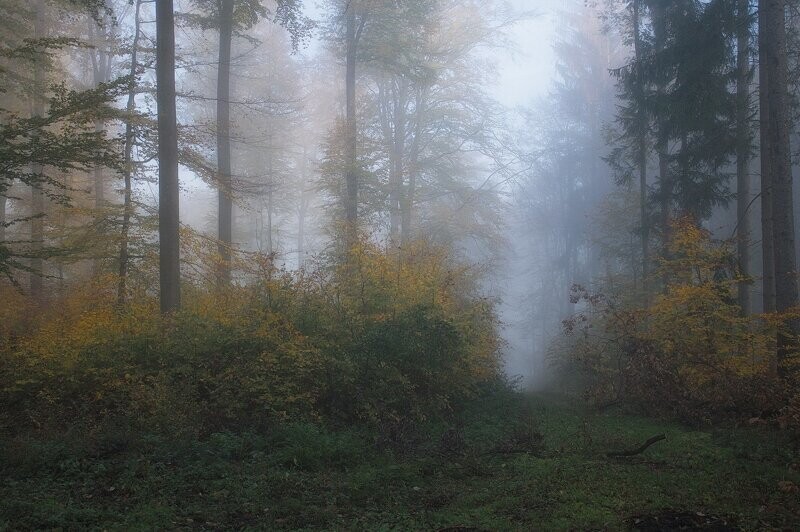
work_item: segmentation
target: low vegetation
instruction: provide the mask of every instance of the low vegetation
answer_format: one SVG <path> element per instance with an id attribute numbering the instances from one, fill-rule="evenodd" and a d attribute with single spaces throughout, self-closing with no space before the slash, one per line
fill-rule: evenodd
<path id="1" fill-rule="evenodd" d="M 669 256 L 662 260 L 657 276 L 670 281 L 663 293 L 646 297 L 629 285 L 606 284 L 607 294 L 580 287 L 573 288 L 573 302 L 579 305 L 577 314 L 564 321 L 566 335 L 553 346 L 552 356 L 566 379 L 581 383 L 579 390 L 588 401 L 595 405 L 626 403 L 652 415 L 662 415 L 701 425 L 728 419 L 767 418 L 796 433 L 800 428 L 800 387 L 797 378 L 798 354 L 792 349 L 776 359 L 776 339 L 798 315 L 796 310 L 779 314 L 744 315 L 734 296 L 737 284 L 743 281 L 736 273 L 732 252 L 728 243 L 713 241 L 710 234 L 687 218 L 674 223 Z"/>
<path id="2" fill-rule="evenodd" d="M 283 422 L 266 431 L 215 431 L 201 438 L 168 438 L 152 433 L 135 433 L 128 426 L 109 424 L 91 434 L 75 429 L 57 435 L 4 437 L 0 511 L 0 527 L 8 529 L 239 529 L 412 530 L 416 529 L 529 530 L 646 528 L 654 523 L 707 524 L 717 530 L 792 529 L 800 523 L 799 470 L 786 435 L 773 428 L 725 425 L 709 430 L 693 430 L 671 423 L 614 412 L 592 413 L 557 398 L 541 397 L 529 400 L 514 393 L 496 391 L 466 405 L 447 420 L 415 423 L 389 437 L 375 428 L 316 422 Z M 667 437 L 636 457 L 607 458 L 608 450 L 633 448 L 658 432 Z"/>
<path id="3" fill-rule="evenodd" d="M 104 284 L 102 279 L 67 294 L 47 312 L 28 311 L 24 304 L 8 306 L 3 326 L 7 328 L 0 366 L 0 398 L 7 406 L 0 416 L 5 431 L 61 429 L 78 423 L 82 430 L 114 420 L 145 432 L 200 436 L 224 430 L 261 430 L 280 422 L 316 421 L 357 422 L 380 426 L 446 416 L 459 403 L 500 379 L 499 336 L 491 304 L 473 296 L 471 269 L 458 264 L 440 250 L 422 245 L 408 250 L 402 260 L 365 243 L 355 248 L 348 263 L 320 263 L 317 269 L 292 274 L 274 270 L 268 260 L 262 262 L 262 275 L 246 286 L 218 290 L 213 284 L 186 285 L 185 309 L 162 322 L 155 299 L 142 293 L 124 308 L 117 308 L 113 282 Z M 13 299 L 13 287 L 6 292 Z"/>

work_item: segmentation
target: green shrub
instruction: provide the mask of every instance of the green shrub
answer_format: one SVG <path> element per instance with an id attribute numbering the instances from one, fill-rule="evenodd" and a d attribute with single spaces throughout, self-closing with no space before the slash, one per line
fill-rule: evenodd
<path id="1" fill-rule="evenodd" d="M 0 422 L 9 432 L 48 427 L 62 429 L 79 424 L 91 432 L 113 421 L 132 430 L 190 437 L 246 430 L 263 430 L 284 421 L 307 422 L 326 417 L 332 420 L 378 424 L 402 419 L 417 420 L 444 415 L 486 383 L 497 381 L 499 370 L 497 329 L 492 306 L 478 297 L 468 269 L 459 269 L 440 252 L 419 250 L 404 262 L 364 244 L 347 265 L 322 265 L 316 273 L 274 273 L 225 290 L 200 284 L 184 286 L 184 310 L 163 321 L 152 298 L 139 294 L 124 311 L 116 307 L 113 282 L 100 280 L 66 295 L 59 313 L 53 308 L 28 325 L 28 333 L 0 346 L 0 402 L 7 406 L 0 413 Z"/>

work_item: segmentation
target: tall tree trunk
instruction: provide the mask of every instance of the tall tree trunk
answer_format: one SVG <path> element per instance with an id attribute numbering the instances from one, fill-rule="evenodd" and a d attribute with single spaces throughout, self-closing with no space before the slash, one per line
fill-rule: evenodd
<path id="1" fill-rule="evenodd" d="M 298 268 L 301 269 L 304 267 L 305 257 L 305 226 L 309 205 L 309 201 L 306 188 L 307 184 L 308 161 L 307 148 L 303 145 L 303 151 L 301 167 L 301 178 L 302 187 L 300 191 L 300 198 L 298 210 L 297 254 Z"/>
<path id="2" fill-rule="evenodd" d="M 180 310 L 180 250 L 179 217 L 178 154 L 178 143 L 175 92 L 175 45 L 173 0 L 159 0 L 156 4 L 156 26 L 157 30 L 156 59 L 158 122 L 159 196 L 159 238 L 160 254 L 159 261 L 161 310 L 164 315 Z"/>
<path id="3" fill-rule="evenodd" d="M 94 47 L 90 52 L 93 76 L 93 86 L 97 87 L 109 81 L 111 74 L 110 70 L 111 64 L 110 52 L 106 49 L 109 44 L 107 36 L 107 25 L 111 23 L 109 17 L 105 14 L 99 33 L 97 28 L 98 22 L 91 16 L 88 20 L 89 38 Z M 96 165 L 93 172 L 95 203 L 95 209 L 100 209 L 104 202 L 104 179 L 102 166 Z M 99 120 L 94 121 L 95 132 L 100 133 L 104 128 L 103 122 Z"/>
<path id="4" fill-rule="evenodd" d="M 774 248 L 773 207 L 772 164 L 769 132 L 770 128 L 769 75 L 767 52 L 766 12 L 763 0 L 759 4 L 758 16 L 759 36 L 759 99 L 760 131 L 761 209 L 762 243 L 762 277 L 763 311 L 767 313 L 774 312 L 776 308 Z"/>
<path id="5" fill-rule="evenodd" d="M 647 187 L 647 164 L 648 160 L 647 147 L 647 139 L 648 119 L 645 110 L 640 108 L 639 113 L 639 129 L 637 143 L 637 162 L 639 169 L 640 206 L 642 269 L 642 288 L 646 295 L 648 290 L 649 266 L 650 261 L 649 240 L 650 225 L 648 212 Z M 641 67 L 642 56 L 641 45 L 641 33 L 640 0 L 633 0 L 633 14 L 634 48 L 637 70 L 637 96 L 641 102 L 644 98 L 644 88 L 643 71 Z"/>
<path id="6" fill-rule="evenodd" d="M 410 148 L 409 161 L 407 172 L 408 174 L 408 181 L 403 198 L 402 227 L 401 241 L 403 246 L 407 246 L 413 237 L 413 216 L 416 188 L 416 181 L 419 170 L 419 161 L 421 145 L 421 139 L 423 134 L 427 93 L 427 88 L 421 88 L 417 90 L 414 117 L 414 138 Z"/>
<path id="7" fill-rule="evenodd" d="M 750 276 L 750 217 L 748 211 L 750 203 L 750 181 L 751 135 L 749 119 L 751 101 L 750 92 L 751 71 L 750 60 L 750 9 L 749 0 L 738 0 L 737 17 L 737 107 L 736 113 L 737 129 L 737 246 L 739 276 L 742 278 L 738 284 L 738 300 L 743 316 L 751 314 Z"/>
<path id="8" fill-rule="evenodd" d="M 402 219 L 402 210 L 404 179 L 404 167 L 406 128 L 407 82 L 399 78 L 395 84 L 395 93 L 391 103 L 394 108 L 394 123 L 391 149 L 393 153 L 393 167 L 391 172 L 390 195 L 390 238 L 392 247 L 397 247 L 400 243 Z"/>
<path id="9" fill-rule="evenodd" d="M 105 181 L 103 169 L 100 165 L 96 165 L 93 170 L 93 174 L 95 197 L 95 209 L 98 210 L 104 206 L 105 200 L 104 185 Z M 95 125 L 95 132 L 99 133 L 103 132 L 104 128 L 102 122 L 96 120 Z"/>
<path id="10" fill-rule="evenodd" d="M 232 215 L 231 149 L 230 130 L 230 70 L 233 22 L 234 0 L 221 0 L 220 5 L 219 36 L 219 61 L 217 85 L 217 159 L 219 187 L 218 192 L 218 226 L 219 252 L 221 260 L 221 266 L 219 274 L 219 282 L 224 285 L 230 283 L 231 277 Z"/>
<path id="11" fill-rule="evenodd" d="M 274 207 L 273 202 L 273 191 L 271 187 L 270 188 L 267 195 L 267 251 L 270 256 L 274 253 L 275 249 L 273 238 L 273 211 Z"/>
<path id="12" fill-rule="evenodd" d="M 43 184 L 31 186 L 31 208 L 30 239 L 31 243 L 30 278 L 30 295 L 34 301 L 40 302 L 43 295 L 43 253 L 44 225 L 43 221 L 44 211 L 44 197 L 42 189 Z M 43 59 L 39 58 L 34 64 L 34 92 L 32 104 L 32 116 L 42 116 L 44 112 L 44 68 Z M 35 7 L 34 39 L 40 39 L 46 37 L 45 20 L 45 8 L 43 0 L 37 0 Z M 37 176 L 41 176 L 44 170 L 41 164 L 34 163 L 31 169 L 32 173 Z"/>
<path id="13" fill-rule="evenodd" d="M 108 26 L 112 23 L 107 14 L 103 18 L 99 33 L 97 28 L 98 22 L 90 17 L 88 21 L 90 42 L 95 46 L 90 52 L 92 66 L 94 87 L 98 87 L 103 83 L 107 83 L 111 77 L 111 53 L 107 48 L 111 42 Z M 93 171 L 93 184 L 95 204 L 95 219 L 99 228 L 103 218 L 102 209 L 105 203 L 105 179 L 103 166 L 95 165 Z M 100 120 L 94 120 L 94 131 L 99 134 L 104 131 L 104 123 Z M 99 273 L 101 266 L 100 258 L 96 257 L 93 262 L 93 270 L 95 274 Z"/>
<path id="14" fill-rule="evenodd" d="M 352 2 L 348 2 L 346 16 L 346 112 L 345 135 L 345 171 L 346 193 L 345 203 L 346 225 L 346 239 L 348 247 L 354 242 L 357 236 L 358 193 L 357 155 L 356 90 L 356 77 L 357 41 L 358 33 L 356 15 L 356 8 Z"/>
<path id="15" fill-rule="evenodd" d="M 790 143 L 790 114 L 786 41 L 785 0 L 761 0 L 759 8 L 765 10 L 765 43 L 768 74 L 769 124 L 769 152 L 772 170 L 774 251 L 776 310 L 783 313 L 798 304 L 798 287 L 796 275 L 796 259 Z M 787 331 L 778 334 L 778 355 L 779 371 L 783 361 L 788 355 L 799 329 L 797 320 L 790 320 Z"/>
<path id="16" fill-rule="evenodd" d="M 669 140 L 664 131 L 663 117 L 656 117 L 658 132 L 658 138 L 656 144 L 659 162 L 659 179 L 661 198 L 661 211 L 662 255 L 666 259 L 669 255 L 672 196 L 673 192 L 673 182 L 670 173 Z M 666 2 L 653 2 L 652 13 L 656 52 L 662 52 L 666 45 Z M 664 95 L 665 88 L 660 80 L 657 89 L 660 98 Z M 663 281 L 663 289 L 665 293 L 668 289 L 669 279 L 665 273 Z"/>
<path id="17" fill-rule="evenodd" d="M 0 246 L 4 245 L 6 238 L 6 218 L 7 202 L 7 198 L 4 194 L 0 194 Z"/>
<path id="18" fill-rule="evenodd" d="M 133 125 L 133 114 L 135 110 L 136 82 L 136 75 L 139 67 L 138 62 L 138 50 L 140 35 L 140 11 L 142 0 L 136 0 L 134 18 L 134 35 L 132 44 L 131 61 L 129 73 L 130 77 L 126 107 L 127 116 L 125 129 L 124 160 L 123 178 L 124 182 L 123 203 L 123 216 L 121 230 L 121 236 L 119 256 L 119 275 L 117 291 L 118 305 L 124 305 L 126 300 L 129 259 L 129 236 L 132 213 L 132 182 L 133 168 L 132 153 L 135 136 Z"/>

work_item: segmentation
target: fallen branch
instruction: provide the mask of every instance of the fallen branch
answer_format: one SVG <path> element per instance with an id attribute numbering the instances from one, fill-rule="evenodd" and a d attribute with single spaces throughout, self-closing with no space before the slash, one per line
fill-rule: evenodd
<path id="1" fill-rule="evenodd" d="M 637 455 L 642 453 L 648 448 L 652 445 L 658 442 L 666 439 L 666 437 L 663 433 L 652 437 L 645 442 L 644 444 L 637 448 L 632 450 L 612 452 L 608 452 L 605 456 L 612 457 L 628 457 Z"/>

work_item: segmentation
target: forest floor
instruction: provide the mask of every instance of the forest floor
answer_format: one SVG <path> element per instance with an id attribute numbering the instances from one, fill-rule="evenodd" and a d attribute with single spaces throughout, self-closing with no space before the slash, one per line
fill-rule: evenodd
<path id="1" fill-rule="evenodd" d="M 291 424 L 264 435 L 221 433 L 199 441 L 169 441 L 145 434 L 132 438 L 123 431 L 90 437 L 78 432 L 57 438 L 6 438 L 0 442 L 0 529 L 106 529 L 110 530 L 205 529 L 446 530 L 561 530 L 618 529 L 661 530 L 706 526 L 707 530 L 800 529 L 799 461 L 784 433 L 761 427 L 719 427 L 712 430 L 695 430 L 673 423 L 614 413 L 586 416 L 579 407 L 551 397 L 526 398 L 509 394 L 475 403 L 453 427 L 432 423 L 400 436 L 378 439 L 387 445 L 381 450 L 374 435 L 363 429 L 326 430 L 309 424 Z M 664 433 L 667 439 L 630 458 L 608 458 L 607 451 L 636 448 L 653 435 Z"/>

